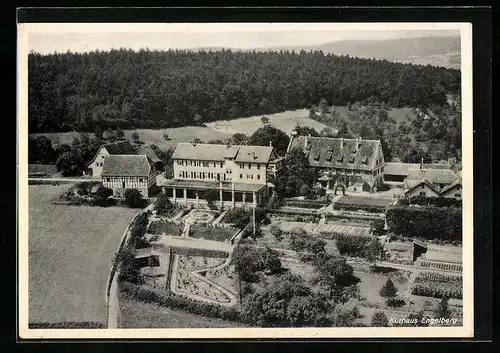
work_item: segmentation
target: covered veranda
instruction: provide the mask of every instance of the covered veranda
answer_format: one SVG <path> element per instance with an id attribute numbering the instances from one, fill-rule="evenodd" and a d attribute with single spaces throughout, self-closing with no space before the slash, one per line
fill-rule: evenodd
<path id="1" fill-rule="evenodd" d="M 223 182 L 204 181 L 192 180 L 168 179 L 163 177 L 157 177 L 157 184 L 162 190 L 173 202 L 186 204 L 190 203 L 201 204 L 206 203 L 206 194 L 211 191 L 217 192 L 219 198 L 216 202 L 221 207 L 227 206 L 231 207 L 240 206 L 257 206 L 267 198 L 269 193 L 267 185 L 263 184 L 254 184 Z"/>

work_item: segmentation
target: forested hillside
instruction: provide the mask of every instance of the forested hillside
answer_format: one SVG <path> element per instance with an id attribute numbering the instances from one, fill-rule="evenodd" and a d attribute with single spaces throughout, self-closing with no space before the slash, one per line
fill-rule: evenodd
<path id="1" fill-rule="evenodd" d="M 112 128 L 132 129 L 137 128 L 162 128 L 201 124 L 210 121 L 277 112 L 290 109 L 307 108 L 324 98 L 332 105 L 341 105 L 368 100 L 384 102 L 388 107 L 442 105 L 446 103 L 445 93 L 457 93 L 460 88 L 460 71 L 428 66 L 418 66 L 332 55 L 321 52 L 234 52 L 227 50 L 210 52 L 168 51 L 148 51 L 114 50 L 109 52 L 73 53 L 42 55 L 35 53 L 29 54 L 29 132 L 84 131 Z"/>

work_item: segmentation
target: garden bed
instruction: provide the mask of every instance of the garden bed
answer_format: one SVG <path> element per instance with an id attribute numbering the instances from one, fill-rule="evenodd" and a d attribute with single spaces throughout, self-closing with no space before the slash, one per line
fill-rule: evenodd
<path id="1" fill-rule="evenodd" d="M 194 238 L 211 240 L 224 242 L 225 241 L 229 241 L 231 238 L 239 229 L 232 227 L 227 228 L 221 227 L 214 228 L 210 227 L 206 227 L 201 225 L 191 225 L 188 237 Z"/>
<path id="2" fill-rule="evenodd" d="M 431 272 L 421 272 L 416 278 L 412 287 L 411 293 L 414 295 L 438 298 L 447 297 L 457 299 L 462 299 L 463 291 L 463 287 L 462 276 L 451 275 L 447 275 Z"/>
<path id="3" fill-rule="evenodd" d="M 164 234 L 169 235 L 178 236 L 182 233 L 183 229 L 183 227 L 174 223 L 161 220 L 163 221 L 152 221 L 147 231 L 147 233 L 151 234 L 160 235 Z"/>

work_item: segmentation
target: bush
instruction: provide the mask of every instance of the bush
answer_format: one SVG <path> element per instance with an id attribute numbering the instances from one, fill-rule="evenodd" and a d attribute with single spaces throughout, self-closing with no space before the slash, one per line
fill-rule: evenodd
<path id="1" fill-rule="evenodd" d="M 159 214 L 162 215 L 166 216 L 171 214 L 174 208 L 172 203 L 168 197 L 165 193 L 161 192 L 157 197 L 154 206 L 155 211 Z"/>
<path id="2" fill-rule="evenodd" d="M 308 234 L 301 228 L 293 229 L 290 236 L 290 247 L 295 251 L 299 253 L 304 252 L 310 253 L 314 255 L 322 254 L 325 252 L 325 248 L 326 242 L 322 239 L 312 236 Z"/>
<path id="3" fill-rule="evenodd" d="M 127 205 L 131 208 L 138 208 L 144 205 L 144 201 L 141 194 L 140 193 L 137 189 L 126 189 L 124 194 L 125 200 L 126 205 Z"/>
<path id="4" fill-rule="evenodd" d="M 310 191 L 310 189 L 308 185 L 304 184 L 300 189 L 300 192 L 302 196 L 306 196 L 309 195 Z"/>
<path id="5" fill-rule="evenodd" d="M 369 192 L 373 189 L 369 186 L 371 185 L 369 184 L 365 181 L 363 184 L 363 191 Z"/>
<path id="6" fill-rule="evenodd" d="M 138 131 L 134 131 L 131 136 L 134 141 L 140 140 L 139 139 L 139 135 Z"/>
<path id="7" fill-rule="evenodd" d="M 389 325 L 389 321 L 387 317 L 384 312 L 380 311 L 378 311 L 374 313 L 371 320 L 371 326 L 376 327 L 388 327 Z"/>
<path id="8" fill-rule="evenodd" d="M 374 237 L 368 236 L 351 236 L 343 234 L 335 234 L 334 237 L 336 241 L 336 246 L 338 250 L 341 255 L 346 255 L 356 257 L 363 257 L 365 254 L 365 250 L 373 238 Z"/>
<path id="9" fill-rule="evenodd" d="M 381 297 L 387 298 L 389 300 L 394 299 L 397 295 L 398 291 L 391 279 L 389 277 L 386 282 L 384 286 L 381 288 L 379 293 Z"/>
<path id="10" fill-rule="evenodd" d="M 449 241 L 462 241 L 462 209 L 451 207 L 417 207 L 395 206 L 388 209 L 386 215 L 386 219 L 389 229 L 396 234 L 412 238 L 438 239 Z"/>

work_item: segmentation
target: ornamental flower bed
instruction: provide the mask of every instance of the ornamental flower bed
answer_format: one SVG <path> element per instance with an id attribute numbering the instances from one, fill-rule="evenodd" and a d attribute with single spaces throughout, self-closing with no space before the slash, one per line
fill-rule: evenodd
<path id="1" fill-rule="evenodd" d="M 185 293 L 189 295 L 194 295 L 221 303 L 230 303 L 230 298 L 213 285 L 198 278 L 192 273 L 194 271 L 213 268 L 222 265 L 226 259 L 220 258 L 194 257 L 179 257 L 177 273 L 176 290 L 181 293 Z"/>
<path id="2" fill-rule="evenodd" d="M 412 287 L 411 293 L 414 295 L 425 296 L 437 298 L 448 297 L 458 299 L 462 299 L 462 295 L 463 291 L 462 276 L 447 275 L 431 272 L 421 272 L 416 278 Z"/>

